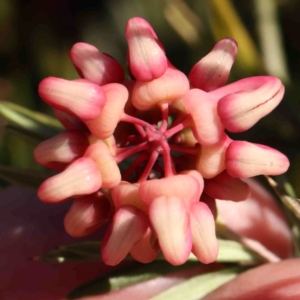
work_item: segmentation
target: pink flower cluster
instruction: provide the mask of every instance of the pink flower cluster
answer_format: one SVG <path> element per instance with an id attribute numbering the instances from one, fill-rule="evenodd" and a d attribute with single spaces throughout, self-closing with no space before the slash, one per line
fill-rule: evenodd
<path id="1" fill-rule="evenodd" d="M 76 198 L 65 218 L 65 227 L 68 233 L 76 237 L 88 235 L 110 221 L 102 242 L 101 250 L 103 261 L 110 265 L 116 265 L 128 255 L 141 262 L 149 262 L 155 259 L 160 250 L 171 264 L 177 265 L 184 264 L 192 251 L 203 264 L 213 262 L 218 256 L 218 245 L 215 232 L 215 199 L 245 200 L 249 195 L 249 186 L 240 179 L 262 174 L 277 175 L 286 171 L 290 162 L 282 153 L 263 145 L 231 140 L 224 131 L 239 132 L 247 130 L 276 107 L 283 97 L 284 88 L 280 80 L 271 76 L 261 76 L 248 78 L 226 85 L 227 80 L 237 52 L 237 43 L 229 38 L 219 41 L 208 55 L 195 64 L 188 76 L 178 70 L 168 61 L 163 46 L 147 21 L 137 17 L 128 21 L 125 32 L 128 45 L 128 65 L 132 80 L 124 79 L 124 71 L 120 64 L 110 56 L 99 52 L 94 46 L 84 43 L 75 43 L 70 52 L 70 57 L 81 78 L 72 81 L 51 77 L 44 79 L 39 86 L 39 94 L 44 101 L 53 107 L 57 117 L 65 127 L 65 131 L 41 143 L 35 150 L 34 154 L 38 163 L 61 172 L 45 181 L 37 191 L 41 201 L 55 203 L 71 198 Z"/>

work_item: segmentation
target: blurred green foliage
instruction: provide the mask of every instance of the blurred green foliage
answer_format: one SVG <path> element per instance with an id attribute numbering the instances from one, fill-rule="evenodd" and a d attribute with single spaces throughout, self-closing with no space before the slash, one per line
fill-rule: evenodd
<path id="1" fill-rule="evenodd" d="M 146 19 L 151 23 L 165 47 L 169 58 L 176 67 L 188 73 L 193 64 L 208 52 L 217 40 L 225 36 L 230 36 L 237 40 L 239 47 L 239 53 L 231 75 L 230 81 L 256 74 L 270 74 L 280 77 L 286 84 L 286 95 L 283 102 L 271 115 L 266 117 L 245 133 L 232 135 L 236 138 L 269 145 L 278 149 L 287 154 L 291 161 L 291 166 L 288 177 L 300 195 L 299 179 L 300 155 L 299 107 L 300 83 L 300 42 L 298 35 L 300 28 L 300 2 L 295 0 L 264 0 L 264 7 L 259 0 L 154 0 L 150 1 L 132 0 L 87 1 L 72 0 L 34 0 L 29 2 L 22 0 L 0 0 L 0 99 L 51 115 L 52 111 L 39 98 L 36 91 L 39 80 L 50 75 L 71 79 L 78 77 L 68 57 L 68 51 L 75 42 L 82 41 L 94 44 L 100 51 L 108 53 L 113 56 L 125 66 L 126 44 L 124 33 L 125 22 L 130 18 L 137 15 Z M 29 141 L 10 126 L 4 118 L 0 118 L 0 164 L 18 168 L 36 170 L 40 169 L 34 161 L 32 153 L 37 141 Z"/>

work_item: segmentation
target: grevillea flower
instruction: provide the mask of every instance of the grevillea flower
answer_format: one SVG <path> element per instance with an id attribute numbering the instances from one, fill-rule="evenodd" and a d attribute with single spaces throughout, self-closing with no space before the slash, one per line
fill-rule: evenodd
<path id="1" fill-rule="evenodd" d="M 224 131 L 237 132 L 247 130 L 276 107 L 283 97 L 284 88 L 280 80 L 271 76 L 250 77 L 225 85 L 237 52 L 237 43 L 229 38 L 219 41 L 209 54 L 196 63 L 188 76 L 179 71 L 168 61 L 163 47 L 154 31 L 147 21 L 137 17 L 128 21 L 125 34 L 128 42 L 128 63 L 131 79 L 125 79 L 121 65 L 111 57 L 98 51 L 94 46 L 83 43 L 74 44 L 70 52 L 70 57 L 81 78 L 71 81 L 52 77 L 44 79 L 39 86 L 39 96 L 55 109 L 56 116 L 67 129 L 63 132 L 40 144 L 33 152 L 38 163 L 61 172 L 46 180 L 39 188 L 38 195 L 42 201 L 54 203 L 71 198 L 76 198 L 65 218 L 65 228 L 70 235 L 77 237 L 89 234 L 109 222 L 101 247 L 103 262 L 115 266 L 129 254 L 139 262 L 149 262 L 155 259 L 160 251 L 171 264 L 177 265 L 184 264 L 192 251 L 203 264 L 213 262 L 219 253 L 215 230 L 215 199 L 245 200 L 249 195 L 249 186 L 241 179 L 258 175 L 277 175 L 285 172 L 289 165 L 288 159 L 281 153 L 266 146 L 242 141 L 233 141 Z"/>

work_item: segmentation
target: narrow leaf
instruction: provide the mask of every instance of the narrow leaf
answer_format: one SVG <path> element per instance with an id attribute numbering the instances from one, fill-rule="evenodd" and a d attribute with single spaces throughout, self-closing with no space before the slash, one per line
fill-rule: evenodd
<path id="1" fill-rule="evenodd" d="M 33 111 L 11 102 L 0 101 L 0 114 L 10 123 L 20 127 L 37 135 L 45 139 L 54 135 L 63 129 L 62 125 L 54 118 L 44 114 L 37 112 Z"/>
<path id="2" fill-rule="evenodd" d="M 174 286 L 159 294 L 151 298 L 151 300 L 195 300 L 200 299 L 206 295 L 220 286 L 233 279 L 245 268 L 242 267 L 235 267 L 226 269 L 209 273 L 198 275 L 186 280 L 178 285 Z"/>
<path id="3" fill-rule="evenodd" d="M 0 179 L 12 184 L 16 184 L 33 189 L 37 189 L 40 184 L 48 177 L 46 174 L 39 172 L 24 170 L 2 165 L 0 165 Z"/>
<path id="4" fill-rule="evenodd" d="M 165 261 L 156 261 L 151 263 L 147 264 L 134 263 L 130 265 L 117 270 L 107 274 L 102 275 L 97 278 L 86 283 L 78 287 L 70 293 L 67 297 L 67 299 L 77 299 L 77 298 L 89 295 L 97 295 L 120 289 L 125 287 L 158 277 L 170 273 L 175 272 L 195 266 L 195 263 L 188 263 L 184 265 L 175 267 L 171 265 Z"/>
<path id="5" fill-rule="evenodd" d="M 5 131 L 14 135 L 24 140 L 30 144 L 34 144 L 35 145 L 43 141 L 45 138 L 31 131 L 25 129 L 18 126 L 12 125 L 6 125 L 4 129 L 5 129 Z"/>
<path id="6" fill-rule="evenodd" d="M 219 253 L 216 262 L 229 263 L 252 263 L 257 264 L 257 263 L 262 261 L 262 258 L 255 252 L 240 243 L 236 241 L 230 240 L 218 239 L 219 247 Z M 190 255 L 187 261 L 198 261 L 198 260 L 195 255 L 191 254 Z M 163 255 L 161 254 L 156 258 L 160 260 L 164 259 Z"/>
<path id="7" fill-rule="evenodd" d="M 295 192 L 291 184 L 285 181 L 278 182 L 274 181 L 270 176 L 266 176 L 267 181 L 274 191 L 286 209 L 287 210 L 283 210 L 290 224 L 292 231 L 294 241 L 295 251 L 296 257 L 300 257 L 300 199 L 295 197 Z"/>
<path id="8" fill-rule="evenodd" d="M 289 192 L 293 194 L 295 193 L 290 184 L 285 183 L 284 182 L 283 187 L 278 184 L 280 183 L 275 182 L 271 177 L 267 176 L 266 175 L 266 180 L 267 178 L 268 182 L 273 189 L 286 207 L 300 220 L 300 199 L 287 195 L 287 193 L 285 190 L 287 187 Z"/>
<path id="9" fill-rule="evenodd" d="M 236 262 L 234 263 L 243 262 L 254 262 L 261 261 L 261 257 L 256 253 L 250 249 L 246 247 L 240 243 L 235 241 L 229 240 L 218 239 L 219 245 L 219 254 L 217 260 L 219 262 Z"/>
<path id="10" fill-rule="evenodd" d="M 86 241 L 78 243 L 75 244 L 65 245 L 37 257 L 34 259 L 41 260 L 62 263 L 62 262 L 75 261 L 101 260 L 100 251 L 100 241 Z M 262 261 L 261 257 L 256 253 L 250 249 L 240 243 L 236 241 L 228 240 L 218 239 L 219 245 L 219 254 L 216 262 L 238 263 L 243 262 L 252 263 L 256 263 Z M 188 260 L 191 262 L 198 262 L 198 260 L 192 253 Z M 164 260 L 163 254 L 160 254 L 156 260 Z M 131 257 L 127 257 L 127 259 L 131 260 Z"/>
<path id="11" fill-rule="evenodd" d="M 34 258 L 34 260 L 38 260 L 50 262 L 64 263 L 65 262 L 85 261 L 96 260 L 101 261 L 100 250 L 100 245 L 101 245 L 100 241 L 85 241 L 83 242 L 61 246 L 56 249 L 50 251 Z"/>

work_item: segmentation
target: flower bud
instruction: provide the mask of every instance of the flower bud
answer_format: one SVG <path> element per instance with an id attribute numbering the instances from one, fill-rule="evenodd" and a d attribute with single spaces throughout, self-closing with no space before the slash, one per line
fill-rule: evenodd
<path id="1" fill-rule="evenodd" d="M 156 35 L 153 30 L 149 23 L 145 20 L 138 17 L 130 19 L 127 23 L 125 33 L 129 48 L 129 55 L 128 57 L 130 70 L 133 75 L 137 80 L 142 81 L 150 81 L 157 78 L 161 77 L 166 71 L 168 62 L 165 54 L 163 49 L 159 43 L 157 39 Z"/>

